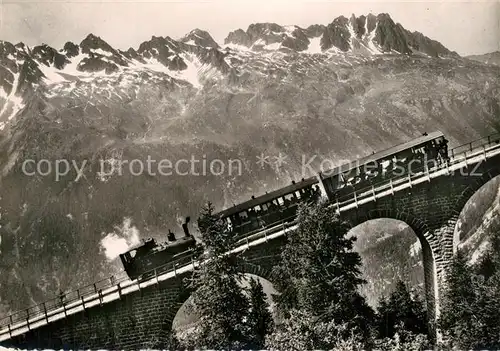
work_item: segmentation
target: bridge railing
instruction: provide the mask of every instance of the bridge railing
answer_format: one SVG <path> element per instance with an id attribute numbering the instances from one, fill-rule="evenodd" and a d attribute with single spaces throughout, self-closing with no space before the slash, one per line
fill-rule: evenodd
<path id="1" fill-rule="evenodd" d="M 500 133 L 499 133 L 450 149 L 450 162 L 438 164 L 430 170 L 426 165 L 412 172 L 412 174 L 393 178 L 359 189 L 339 198 L 334 203 L 339 208 L 354 204 L 363 199 L 371 197 L 410 181 L 423 175 L 449 167 L 466 159 L 485 152 L 490 148 L 500 147 Z M 88 297 L 101 294 L 103 290 L 114 287 L 123 282 L 130 280 L 124 271 L 118 274 L 95 282 L 72 291 L 67 292 L 41 303 L 16 312 L 0 319 L 0 331 L 8 326 L 8 331 L 16 324 L 25 323 L 29 324 L 30 319 L 38 317 L 48 319 L 50 312 L 60 309 L 65 310 L 65 306 L 79 301 L 83 301 Z M 292 226 L 296 224 L 295 215 L 282 220 L 274 226 L 265 228 L 259 228 L 236 241 L 237 244 L 248 243 Z M 194 263 L 194 253 L 158 267 L 144 274 L 144 276 L 156 276 L 167 273 Z"/>
<path id="2" fill-rule="evenodd" d="M 500 147 L 500 132 L 487 137 L 481 138 L 468 143 L 461 145 L 449 150 L 449 154 L 450 158 L 447 162 L 443 161 L 433 164 L 433 167 L 429 167 L 429 163 L 415 169 L 411 169 L 410 173 L 387 179 L 369 186 L 354 190 L 353 191 L 334 200 L 338 208 L 354 204 L 355 206 L 361 199 L 370 198 L 380 193 L 388 190 L 392 190 L 399 185 L 410 182 L 429 174 L 441 170 L 446 169 L 453 165 L 478 155 L 485 154 L 489 149 Z"/>
<path id="3" fill-rule="evenodd" d="M 123 282 L 130 280 L 125 271 L 116 275 L 97 281 L 74 290 L 65 292 L 41 303 L 16 312 L 6 317 L 0 318 L 0 331 L 5 328 L 10 328 L 15 325 L 25 323 L 29 326 L 30 320 L 37 319 L 46 319 L 50 318 L 52 312 L 59 309 L 65 310 L 67 306 L 80 301 L 84 302 L 89 297 L 101 294 L 107 289 L 114 287 Z M 194 264 L 195 256 L 193 253 L 143 273 L 142 276 L 149 278 L 172 272 L 191 264 Z M 235 241 L 236 245 L 241 245 L 275 233 L 281 230 L 289 228 L 295 224 L 293 216 L 282 220 L 274 226 L 264 230 L 259 229 L 253 234 Z"/>
<path id="4" fill-rule="evenodd" d="M 486 137 L 480 138 L 470 142 L 453 148 L 449 150 L 449 154 L 452 159 L 459 157 L 464 156 L 471 153 L 475 150 L 479 149 L 483 147 L 493 146 L 499 144 L 500 144 L 500 133 L 496 133 Z"/>
<path id="5" fill-rule="evenodd" d="M 130 280 L 125 271 L 118 274 L 71 291 L 66 292 L 43 302 L 18 311 L 6 317 L 0 319 L 0 334 L 4 334 L 1 330 L 6 328 L 10 331 L 11 327 L 25 322 L 29 328 L 30 322 L 33 324 L 33 320 L 49 319 L 54 311 L 61 309 L 65 312 L 66 307 L 80 301 L 85 302 L 89 297 L 101 296 L 105 290 L 115 287 L 121 283 Z M 174 271 L 193 262 L 193 254 L 170 262 L 145 273 L 144 275 L 156 276 L 166 273 Z"/>
<path id="6" fill-rule="evenodd" d="M 46 316 L 49 312 L 59 308 L 63 308 L 72 303 L 84 299 L 89 296 L 96 294 L 105 289 L 129 279 L 128 278 L 124 271 L 119 274 L 100 280 L 72 291 L 66 291 L 61 294 L 43 302 L 43 303 L 34 305 L 14 313 L 9 316 L 0 319 L 0 328 L 19 323 L 25 322 L 32 318 L 40 316 Z"/>

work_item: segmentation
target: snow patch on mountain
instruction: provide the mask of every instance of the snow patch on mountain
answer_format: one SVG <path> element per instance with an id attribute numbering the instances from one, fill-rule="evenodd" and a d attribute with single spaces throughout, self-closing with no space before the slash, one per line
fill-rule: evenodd
<path id="1" fill-rule="evenodd" d="M 311 54 L 318 54 L 322 53 L 321 46 L 321 36 L 313 38 L 309 39 L 310 43 L 307 50 L 304 52 Z"/>
<path id="2" fill-rule="evenodd" d="M 156 58 L 152 57 L 153 58 L 145 59 L 145 63 L 142 63 L 136 60 L 133 61 L 135 67 L 138 68 L 148 69 L 149 70 L 161 73 L 170 74 L 171 72 L 166 66 L 159 62 Z"/>
<path id="3" fill-rule="evenodd" d="M 90 52 L 101 55 L 110 57 L 113 56 L 113 53 L 104 50 L 100 48 L 96 48 L 98 49 L 90 49 Z"/>
<path id="4" fill-rule="evenodd" d="M 78 70 L 78 66 L 83 59 L 88 57 L 88 55 L 86 54 L 81 53 L 76 56 L 70 59 L 70 63 L 65 66 L 64 68 L 64 72 L 70 74 L 74 75 L 76 76 L 81 75 L 85 72 L 82 72 Z"/>
<path id="5" fill-rule="evenodd" d="M 225 45 L 224 44 L 223 49 L 229 49 L 235 51 L 243 52 L 248 51 L 250 51 L 250 48 L 246 46 L 238 44 L 233 43 L 229 43 Z"/>
<path id="6" fill-rule="evenodd" d="M 202 84 L 200 83 L 199 74 L 200 70 L 202 69 L 203 65 L 195 55 L 189 54 L 185 54 L 181 56 L 187 64 L 187 69 L 180 71 L 171 72 L 170 74 L 176 78 L 184 80 L 188 82 L 196 88 L 201 88 Z"/>
<path id="7" fill-rule="evenodd" d="M 59 74 L 58 70 L 53 67 L 49 67 L 41 63 L 38 67 L 45 77 L 44 81 L 48 84 L 55 83 L 64 82 L 67 80 L 63 76 Z"/>
<path id="8" fill-rule="evenodd" d="M 278 42 L 275 43 L 266 45 L 264 47 L 265 50 L 277 50 L 281 48 L 282 46 L 282 44 Z"/>
<path id="9" fill-rule="evenodd" d="M 12 89 L 9 95 L 7 96 L 6 101 L 0 111 L 0 130 L 4 129 L 7 122 L 11 121 L 16 115 L 25 105 L 22 98 L 16 94 L 18 90 L 19 86 L 19 80 L 20 74 L 9 71 L 14 75 L 14 80 L 12 84 Z"/>
<path id="10" fill-rule="evenodd" d="M 415 243 L 412 244 L 409 251 L 410 256 L 414 257 L 418 255 L 422 249 L 421 244 L 419 240 L 416 240 Z"/>
<path id="11" fill-rule="evenodd" d="M 373 31 L 368 34 L 367 39 L 367 44 L 372 54 L 377 55 L 383 54 L 382 53 L 382 52 L 375 43 L 374 40 L 378 26 L 378 23 L 377 23 Z M 367 24 L 368 26 L 368 20 L 365 25 L 365 32 L 368 33 L 368 29 Z"/>

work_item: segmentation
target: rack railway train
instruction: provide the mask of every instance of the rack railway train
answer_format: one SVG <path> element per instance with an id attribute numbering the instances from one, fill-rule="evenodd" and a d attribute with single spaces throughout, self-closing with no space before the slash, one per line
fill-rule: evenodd
<path id="1" fill-rule="evenodd" d="M 441 132 L 437 131 L 387 149 L 319 174 L 315 177 L 306 178 L 280 189 L 249 200 L 224 210 L 217 214 L 227 226 L 227 230 L 233 233 L 235 242 L 265 229 L 294 220 L 300 203 L 318 200 L 322 196 L 330 200 L 337 200 L 357 190 L 365 188 L 387 179 L 406 175 L 410 172 L 420 171 L 431 164 L 447 162 L 449 158 L 446 138 Z M 153 239 L 147 239 L 139 246 L 119 256 L 130 279 L 140 279 L 152 274 L 153 270 L 159 267 L 176 264 L 182 265 L 189 262 L 193 256 L 199 254 L 199 248 L 188 229 L 189 216 L 183 225 L 184 237 L 176 240 L 174 233 L 169 232 L 167 242 L 160 245 Z"/>

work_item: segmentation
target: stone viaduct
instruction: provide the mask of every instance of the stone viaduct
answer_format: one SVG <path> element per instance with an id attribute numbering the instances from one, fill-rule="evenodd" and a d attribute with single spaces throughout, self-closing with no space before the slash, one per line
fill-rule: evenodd
<path id="1" fill-rule="evenodd" d="M 472 150 L 461 157 L 455 156 L 449 166 L 429 170 L 417 176 L 389 183 L 364 193 L 353 194 L 353 199 L 345 202 L 331 204 L 337 207 L 341 217 L 350 221 L 353 227 L 371 219 L 388 218 L 403 221 L 411 227 L 420 240 L 423 250 L 426 296 L 430 320 L 435 320 L 439 314 L 439 294 L 444 283 L 444 273 L 457 245 L 456 228 L 458 218 L 466 203 L 478 189 L 500 173 L 500 146 L 497 140 Z M 13 324 L 6 327 L 0 326 L 0 343 L 4 346 L 27 348 L 75 349 L 92 348 L 118 349 L 161 348 L 167 343 L 172 330 L 172 323 L 176 313 L 191 293 L 183 280 L 191 275 L 191 268 L 185 267 L 141 283 L 129 282 L 114 287 L 82 302 L 64 307 L 64 311 L 55 311 L 38 317 L 37 321 Z M 272 267 L 279 259 L 279 253 L 291 228 L 262 236 L 232 251 L 242 257 L 242 272 L 254 274 L 273 282 Z"/>

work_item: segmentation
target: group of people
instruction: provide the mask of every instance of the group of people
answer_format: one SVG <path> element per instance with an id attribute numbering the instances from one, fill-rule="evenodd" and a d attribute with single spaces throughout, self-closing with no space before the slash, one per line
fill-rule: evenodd
<path id="1" fill-rule="evenodd" d="M 344 193 L 349 193 L 354 186 L 358 188 L 368 187 L 380 177 L 386 178 L 390 178 L 411 172 L 410 167 L 424 168 L 424 164 L 434 160 L 439 163 L 447 163 L 449 159 L 448 152 L 448 140 L 443 137 L 429 143 L 422 147 L 417 149 L 407 150 L 405 154 L 402 153 L 398 158 L 395 156 L 391 159 L 377 162 L 378 168 L 362 171 L 359 169 L 355 170 L 356 175 L 350 177 L 344 174 L 339 177 L 339 184 L 335 190 L 338 197 Z M 406 173 L 401 173 L 403 171 Z"/>
<path id="2" fill-rule="evenodd" d="M 448 161 L 449 160 L 448 151 L 448 140 L 444 138 L 440 139 L 439 138 L 436 142 L 432 141 L 431 145 L 427 145 L 424 147 L 428 160 L 436 160 L 439 162 L 443 163 Z"/>

